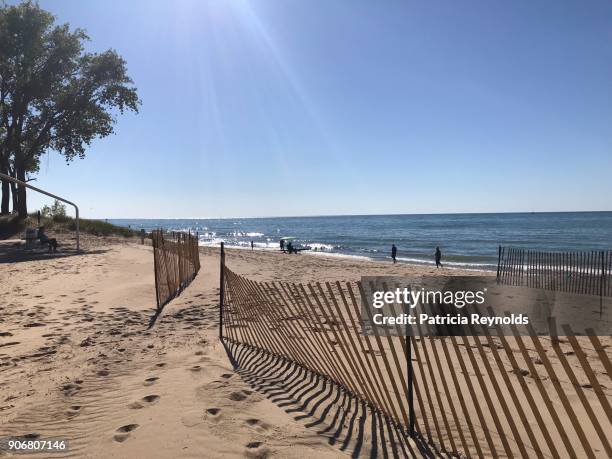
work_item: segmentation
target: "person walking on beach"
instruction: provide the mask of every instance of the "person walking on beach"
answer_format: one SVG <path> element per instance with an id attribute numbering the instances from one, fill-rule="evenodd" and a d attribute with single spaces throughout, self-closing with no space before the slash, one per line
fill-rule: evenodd
<path id="1" fill-rule="evenodd" d="M 397 249 L 398 248 L 394 245 L 396 244 L 392 244 L 391 255 L 394 264 L 396 263 Z"/>
<path id="2" fill-rule="evenodd" d="M 441 252 L 439 247 L 436 247 L 435 256 L 436 267 L 438 268 L 443 267 L 441 261 Z"/>
<path id="3" fill-rule="evenodd" d="M 252 239 L 250 244 L 251 246 L 251 250 L 254 250 L 254 243 Z"/>
<path id="4" fill-rule="evenodd" d="M 284 247 L 285 243 L 284 239 L 280 239 L 280 247 L 281 251 L 284 251 Z"/>

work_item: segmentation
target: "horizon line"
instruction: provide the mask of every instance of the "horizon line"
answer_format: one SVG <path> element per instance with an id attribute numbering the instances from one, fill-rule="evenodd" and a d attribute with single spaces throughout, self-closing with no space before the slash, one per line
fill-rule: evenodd
<path id="1" fill-rule="evenodd" d="M 244 216 L 240 217 L 236 216 L 222 217 L 126 217 L 117 217 L 89 218 L 95 220 L 221 220 L 244 219 L 266 219 L 289 218 L 303 218 L 358 217 L 405 216 L 422 216 L 445 215 L 480 215 L 503 214 L 548 214 L 571 213 L 610 213 L 612 210 L 572 210 L 568 211 L 511 211 L 489 212 L 451 212 L 429 213 L 385 213 L 381 214 L 377 213 L 367 214 L 323 214 L 301 215 L 284 215 L 262 216 Z"/>

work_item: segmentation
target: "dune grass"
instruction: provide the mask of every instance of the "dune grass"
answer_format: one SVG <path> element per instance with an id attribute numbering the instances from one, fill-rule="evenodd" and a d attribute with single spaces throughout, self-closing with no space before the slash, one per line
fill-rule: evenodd
<path id="1" fill-rule="evenodd" d="M 98 236 L 113 236 L 132 237 L 138 233 L 128 228 L 119 226 L 100 220 L 81 219 L 79 221 L 79 228 L 81 232 Z M 23 236 L 26 228 L 36 228 L 38 223 L 36 214 L 32 214 L 25 219 L 19 219 L 15 216 L 10 215 L 0 217 L 0 239 L 19 238 Z M 54 217 L 41 217 L 41 225 L 51 231 L 76 231 L 76 219 L 66 216 L 56 216 Z"/>
<path id="2" fill-rule="evenodd" d="M 112 224 L 101 220 L 79 219 L 79 227 L 82 232 L 94 235 L 103 236 L 115 236 L 132 237 L 136 235 L 136 232 L 130 229 Z M 65 225 L 66 229 L 74 231 L 76 230 L 76 221 L 69 217 L 62 217 L 69 220 L 59 223 Z"/>

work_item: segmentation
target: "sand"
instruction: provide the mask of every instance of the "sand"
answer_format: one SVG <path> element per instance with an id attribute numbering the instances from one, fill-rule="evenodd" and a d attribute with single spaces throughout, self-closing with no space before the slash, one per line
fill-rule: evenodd
<path id="1" fill-rule="evenodd" d="M 88 237 L 83 242 L 86 253 L 82 255 L 0 263 L 0 436 L 21 436 L 69 439 L 69 450 L 53 457 L 296 457 L 317 458 L 379 455 L 383 449 L 392 449 L 393 432 L 383 433 L 376 421 L 355 433 L 355 420 L 342 395 L 329 388 L 329 404 L 305 402 L 303 396 L 320 383 L 300 374 L 286 375 L 278 362 L 233 349 L 232 357 L 242 359 L 240 371 L 235 371 L 226 349 L 218 340 L 218 303 L 219 261 L 217 249 L 201 249 L 201 272 L 181 296 L 169 303 L 150 329 L 155 306 L 152 248 L 120 240 Z M 318 281 L 357 280 L 363 275 L 482 274 L 477 272 L 430 268 L 305 254 L 291 256 L 263 251 L 227 250 L 227 265 L 234 271 L 255 280 Z M 412 451 L 396 451 L 396 455 L 416 454 Z M 291 387 L 282 385 L 291 379 Z"/>
<path id="2" fill-rule="evenodd" d="M 203 250 L 201 273 L 183 294 L 167 306 L 152 328 L 147 328 L 155 309 L 154 283 L 151 247 L 109 239 L 89 237 L 83 241 L 85 255 L 60 257 L 0 264 L 0 435 L 68 439 L 70 447 L 65 457 L 259 457 L 272 454 L 282 457 L 336 457 L 351 453 L 329 444 L 329 437 L 308 428 L 264 395 L 253 390 L 233 369 L 225 350 L 217 338 L 218 290 L 218 257 L 213 250 Z M 305 280 L 320 273 L 318 268 L 338 264 L 357 275 L 358 264 L 318 257 L 291 257 L 261 252 L 251 253 L 229 250 L 228 261 L 242 273 L 264 278 L 270 275 L 299 276 Z M 295 269 L 283 270 L 279 261 L 295 265 Z"/>

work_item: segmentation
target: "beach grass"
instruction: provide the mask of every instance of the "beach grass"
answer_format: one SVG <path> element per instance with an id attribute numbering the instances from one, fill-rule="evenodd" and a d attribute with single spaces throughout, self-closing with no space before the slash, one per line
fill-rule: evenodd
<path id="1" fill-rule="evenodd" d="M 97 236 L 112 236 L 133 237 L 137 233 L 131 229 L 111 224 L 102 220 L 86 219 L 79 219 L 79 228 L 81 232 Z M 21 238 L 26 228 L 35 228 L 39 225 L 36 214 L 31 214 L 25 219 L 19 219 L 15 216 L 10 215 L 0 217 L 0 239 Z M 67 231 L 76 231 L 76 220 L 72 217 L 61 215 L 57 215 L 52 217 L 41 217 L 40 224 L 50 231 L 66 232 Z"/>

